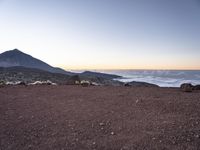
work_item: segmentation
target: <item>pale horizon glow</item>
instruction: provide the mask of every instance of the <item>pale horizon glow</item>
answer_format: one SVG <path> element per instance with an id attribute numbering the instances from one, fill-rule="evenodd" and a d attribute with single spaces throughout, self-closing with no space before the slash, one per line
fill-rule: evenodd
<path id="1" fill-rule="evenodd" d="M 200 70 L 200 1 L 196 0 L 150 0 L 116 0 L 58 0 L 60 1 L 52 0 L 0 0 L 0 53 L 16 48 L 53 66 L 60 67 L 67 70 L 114 69 L 145 69 L 178 70 Z"/>

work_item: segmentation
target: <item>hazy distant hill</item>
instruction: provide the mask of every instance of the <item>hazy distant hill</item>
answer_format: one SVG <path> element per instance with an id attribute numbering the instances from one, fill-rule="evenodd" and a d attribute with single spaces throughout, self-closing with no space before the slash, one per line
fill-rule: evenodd
<path id="1" fill-rule="evenodd" d="M 7 67 L 20 66 L 28 68 L 34 68 L 43 70 L 48 71 L 54 73 L 60 73 L 70 75 L 74 74 L 70 72 L 68 72 L 60 68 L 57 68 L 53 67 L 46 63 L 29 55 L 22 52 L 17 49 L 15 49 L 13 50 L 7 51 L 1 54 L 0 55 L 0 67 Z"/>
<path id="2" fill-rule="evenodd" d="M 85 77 L 90 76 L 92 77 L 93 76 L 101 78 L 108 79 L 120 78 L 121 76 L 116 75 L 112 74 L 101 73 L 97 72 L 86 71 L 82 73 L 81 72 L 80 76 L 87 76 Z"/>

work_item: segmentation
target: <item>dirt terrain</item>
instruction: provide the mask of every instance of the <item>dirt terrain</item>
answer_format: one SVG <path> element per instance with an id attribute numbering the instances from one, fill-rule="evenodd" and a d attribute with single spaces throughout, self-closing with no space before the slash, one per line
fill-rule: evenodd
<path id="1" fill-rule="evenodd" d="M 73 86 L 56 86 L 40 85 L 38 86 L 12 86 L 0 88 L 0 150 L 83 150 L 175 150 L 196 150 L 200 149 L 200 91 L 195 91 L 191 93 L 185 93 L 176 88 L 159 88 L 125 87 L 93 86 L 89 87 Z"/>

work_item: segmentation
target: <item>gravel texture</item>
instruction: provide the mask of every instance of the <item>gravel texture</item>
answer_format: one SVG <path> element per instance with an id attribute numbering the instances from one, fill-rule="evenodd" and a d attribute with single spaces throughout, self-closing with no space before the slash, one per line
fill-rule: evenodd
<path id="1" fill-rule="evenodd" d="M 191 93 L 182 92 L 177 88 L 121 87 L 99 86 L 82 87 L 80 86 L 56 86 L 40 85 L 38 86 L 11 86 L 0 88 L 0 150 L 79 150 L 196 150 L 200 149 L 200 91 L 195 91 Z"/>

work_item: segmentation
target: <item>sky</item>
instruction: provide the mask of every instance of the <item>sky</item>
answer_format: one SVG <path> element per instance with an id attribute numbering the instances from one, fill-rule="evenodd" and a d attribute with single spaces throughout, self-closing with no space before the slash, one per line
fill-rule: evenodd
<path id="1" fill-rule="evenodd" d="M 200 0 L 0 0 L 0 53 L 16 48 L 48 63 L 53 66 L 61 67 L 67 69 L 200 69 Z"/>

